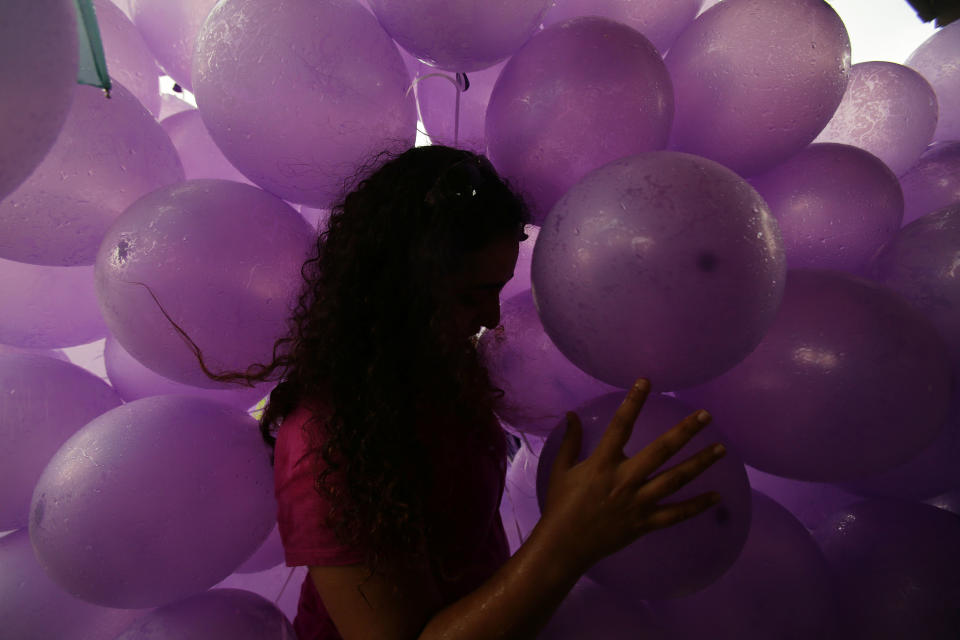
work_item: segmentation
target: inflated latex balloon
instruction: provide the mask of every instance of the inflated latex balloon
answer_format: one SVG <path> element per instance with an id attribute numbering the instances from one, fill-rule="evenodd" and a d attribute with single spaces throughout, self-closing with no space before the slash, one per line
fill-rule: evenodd
<path id="1" fill-rule="evenodd" d="M 503 498 L 499 511 L 512 556 L 528 537 L 539 520 L 541 515 L 536 495 L 536 479 L 539 451 L 542 447 L 542 441 L 534 436 L 523 441 L 507 469 Z"/>
<path id="2" fill-rule="evenodd" d="M 246 370 L 250 364 L 271 362 L 274 342 L 287 333 L 286 324 L 302 284 L 300 268 L 314 247 L 315 234 L 301 215 L 284 202 L 256 187 L 223 180 L 194 180 L 156 190 L 131 206 L 109 229 L 98 252 L 95 270 L 97 297 L 104 318 L 114 337 L 139 363 L 172 380 L 201 387 L 237 389 L 236 383 L 213 382 L 202 370 L 196 354 L 170 321 L 179 325 L 201 350 L 207 368 L 214 373 Z"/>
<path id="3" fill-rule="evenodd" d="M 289 567 L 281 564 L 266 570 L 255 573 L 240 573 L 239 570 L 216 585 L 216 588 L 229 588 L 242 589 L 260 594 L 272 602 L 292 621 L 297 615 L 300 594 L 305 580 L 312 580 L 309 575 L 307 566 Z"/>
<path id="4" fill-rule="evenodd" d="M 500 300 L 506 300 L 521 292 L 531 288 L 531 265 L 533 252 L 540 230 L 539 225 L 527 224 L 524 229 L 528 237 L 520 243 L 518 257 L 514 271 L 514 277 L 505 285 L 500 294 Z"/>
<path id="5" fill-rule="evenodd" d="M 227 159 L 248 179 L 287 201 L 327 208 L 341 195 L 344 181 L 354 176 L 362 164 L 381 151 L 404 151 L 415 143 L 417 115 L 413 92 L 406 93 L 411 81 L 398 50 L 370 12 L 352 0 L 225 0 L 215 6 L 199 35 L 193 71 L 194 91 L 205 126 Z"/>
<path id="6" fill-rule="evenodd" d="M 56 349 L 32 349 L 13 346 L 4 344 L 0 344 L 0 355 L 7 354 L 18 354 L 37 355 L 55 359 L 68 363 L 72 361 L 62 350 Z"/>
<path id="7" fill-rule="evenodd" d="M 582 577 L 560 604 L 536 640 L 582 640 L 586 638 L 596 638 L 606 640 L 635 640 L 640 637 L 646 640 L 675 640 L 668 632 L 658 626 L 650 609 L 646 603 L 630 599 L 617 591 L 598 584 L 588 578 Z"/>
<path id="8" fill-rule="evenodd" d="M 92 266 L 70 267 L 47 267 L 0 259 L 0 297 L 4 302 L 4 310 L 0 317 L 0 343 L 27 348 L 61 348 L 90 343 L 106 336 L 108 331 L 97 303 Z"/>
<path id="9" fill-rule="evenodd" d="M 284 563 L 284 552 L 278 526 L 275 525 L 273 529 L 266 539 L 261 545 L 241 566 L 236 569 L 235 573 L 255 573 L 265 571 L 273 568 Z"/>
<path id="10" fill-rule="evenodd" d="M 790 479 L 763 472 L 750 466 L 745 466 L 752 489 L 767 495 L 785 508 L 809 530 L 817 528 L 827 518 L 840 509 L 862 500 L 862 496 L 844 490 L 835 484 L 812 482 Z"/>
<path id="11" fill-rule="evenodd" d="M 536 436 L 547 436 L 568 411 L 590 399 L 617 389 L 585 373 L 568 360 L 545 333 L 535 308 L 532 294 L 529 289 L 504 301 L 501 306 L 501 326 L 483 333 L 477 346 L 484 359 L 494 385 L 504 390 L 505 394 L 497 403 L 496 413 L 518 430 Z"/>
<path id="12" fill-rule="evenodd" d="M 204 21 L 218 0 L 129 0 L 131 19 L 142 35 L 144 40 L 165 72 L 183 87 L 192 91 L 191 66 L 197 38 Z"/>
<path id="13" fill-rule="evenodd" d="M 916 164 L 900 178 L 905 203 L 903 225 L 904 226 L 927 214 L 956 203 L 960 203 L 960 141 L 938 142 L 927 149 Z"/>
<path id="14" fill-rule="evenodd" d="M 215 638 L 229 638 L 233 640 L 295 640 L 296 636 L 292 624 L 274 604 L 260 595 L 242 589 L 214 589 L 159 608 L 140 618 L 116 638 L 116 640 L 152 640 L 163 637 L 173 640 L 205 640 Z"/>
<path id="15" fill-rule="evenodd" d="M 108 70 L 111 80 L 123 84 L 153 116 L 159 114 L 161 103 L 158 80 L 162 72 L 140 33 L 130 20 L 119 7 L 110 0 L 94 0 L 94 6 Z"/>
<path id="16" fill-rule="evenodd" d="M 127 207 L 140 197 L 161 186 L 181 182 L 184 178 L 182 165 L 169 138 L 154 118 L 126 88 L 115 81 L 109 101 L 99 88 L 77 84 L 69 116 L 57 141 L 44 160 L 24 183 L 0 203 L 0 257 L 36 265 L 59 266 L 91 265 L 104 234 Z"/>
<path id="17" fill-rule="evenodd" d="M 932 442 L 941 429 L 949 407 L 952 375 L 945 345 L 930 322 L 893 291 L 871 281 L 835 270 L 789 270 L 785 294 L 776 319 L 756 349 L 732 370 L 699 387 L 678 392 L 678 398 L 709 409 L 748 465 L 782 477 L 819 482 L 839 482 L 878 473 L 904 462 Z"/>
<path id="18" fill-rule="evenodd" d="M 108 336 L 105 342 L 103 360 L 111 385 L 125 402 L 151 396 L 180 394 L 207 398 L 240 409 L 246 410 L 255 405 L 266 395 L 265 390 L 259 387 L 253 389 L 239 386 L 228 389 L 213 389 L 197 387 L 180 383 L 164 377 L 145 366 L 132 357 L 115 338 Z"/>
<path id="19" fill-rule="evenodd" d="M 112 640 L 135 620 L 147 612 L 142 610 L 105 608 L 71 596 L 47 576 L 36 560 L 27 529 L 23 528 L 0 539 L 0 625 L 6 638 L 21 640 L 49 640 L 53 638 L 68 638 L 72 640 Z"/>
<path id="20" fill-rule="evenodd" d="M 690 482 L 661 502 L 666 503 L 680 502 L 713 491 L 722 495 L 722 502 L 697 516 L 663 529 L 653 530 L 617 552 L 604 558 L 587 571 L 586 575 L 599 583 L 623 590 L 635 599 L 682 597 L 702 589 L 716 580 L 730 568 L 742 550 L 750 527 L 751 509 L 750 489 L 742 459 L 721 433 L 726 424 L 719 419 L 696 435 L 672 458 L 660 468 L 665 471 L 719 441 L 728 446 L 727 454 Z M 697 409 L 674 398 L 654 393 L 648 397 L 623 450 L 625 456 L 633 456 Z M 583 424 L 583 434 L 578 462 L 592 454 L 624 398 L 623 392 L 602 395 L 575 409 Z M 560 423 L 547 439 L 541 452 L 537 475 L 537 496 L 542 511 L 544 507 L 550 472 L 565 430 L 565 423 Z"/>
<path id="21" fill-rule="evenodd" d="M 208 589 L 234 571 L 261 545 L 276 523 L 276 507 L 268 448 L 263 442 L 255 420 L 242 411 L 206 399 L 172 395 L 146 398 L 122 405 L 95 418 L 62 445 L 41 475 L 33 494 L 30 516 L 30 537 L 39 562 L 50 577 L 74 596 L 106 607 L 141 608 L 165 605 Z"/>
<path id="22" fill-rule="evenodd" d="M 747 638 L 832 638 L 839 629 L 839 609 L 828 565 L 817 544 L 804 526 L 782 506 L 764 494 L 754 490 L 752 494 L 752 519 L 747 541 L 738 559 L 722 577 L 701 591 L 680 599 L 651 601 L 650 605 L 665 628 L 684 638 L 709 638 L 717 640 L 741 640 Z"/>
<path id="23" fill-rule="evenodd" d="M 493 87 L 506 63 L 501 63 L 480 71 L 469 73 L 466 80 L 466 89 L 461 91 L 459 103 L 459 120 L 457 120 L 457 79 L 453 74 L 440 72 L 420 62 L 418 72 L 419 79 L 415 87 L 420 117 L 432 143 L 463 148 L 482 154 L 486 153 L 485 121 L 487 108 Z"/>
<path id="24" fill-rule="evenodd" d="M 490 97 L 486 120 L 488 155 L 498 171 L 523 193 L 532 208 L 533 222 L 539 225 L 558 199 L 588 172 L 620 157 L 665 147 L 674 113 L 670 78 L 659 54 L 650 42 L 637 31 L 606 18 L 582 17 L 546 29 L 532 38 L 504 67 Z"/>
<path id="25" fill-rule="evenodd" d="M 641 32 L 662 53 L 666 52 L 679 34 L 695 18 L 704 0 L 590 0 L 555 0 L 551 8 L 544 17 L 544 26 L 549 26 L 576 17 L 592 15 L 606 17 L 627 25 Z"/>
<path id="26" fill-rule="evenodd" d="M 199 179 L 206 178 L 221 179 L 250 184 L 253 184 L 227 160 L 211 138 L 205 126 L 198 110 L 185 110 L 161 121 L 161 126 L 170 138 L 182 162 L 186 179 Z"/>
<path id="27" fill-rule="evenodd" d="M 746 176 L 767 170 L 809 144 L 830 120 L 846 89 L 850 63 L 850 43 L 845 27 L 836 12 L 823 0 L 724 0 L 701 15 L 681 33 L 665 58 L 674 86 L 676 112 L 669 148 L 709 157 Z"/>
<path id="28" fill-rule="evenodd" d="M 938 30 L 917 48 L 904 63 L 918 72 L 932 85 L 937 97 L 940 115 L 933 138 L 936 141 L 960 140 L 960 22 L 954 22 Z"/>
<path id="29" fill-rule="evenodd" d="M 505 59 L 519 49 L 535 32 L 541 23 L 543 15 L 550 5 L 550 0 L 515 0 L 493 3 L 482 0 L 421 0 L 412 3 L 393 0 L 368 0 L 368 4 L 387 33 L 402 47 L 416 57 L 437 68 L 457 72 L 475 71 L 487 68 Z"/>
<path id="30" fill-rule="evenodd" d="M 33 171 L 52 147 L 66 119 L 73 99 L 78 67 L 76 8 L 71 0 L 5 0 L 0 8 L 0 61 L 0 84 L 4 89 L 0 103 L 0 176 L 0 200 L 19 186 Z"/>
<path id="31" fill-rule="evenodd" d="M 903 210 L 903 195 L 896 175 L 878 158 L 865 150 L 844 144 L 812 144 L 773 169 L 751 179 L 750 183 L 766 201 L 780 228 L 789 268 L 824 268 L 864 275 L 863 268 L 876 251 L 900 229 Z"/>
<path id="32" fill-rule="evenodd" d="M 648 378 L 657 390 L 674 390 L 705 382 L 734 366 L 755 348 L 772 322 L 782 296 L 786 266 L 779 229 L 765 202 L 751 186 L 731 171 L 708 159 L 666 151 L 642 154 L 615 161 L 589 174 L 567 193 L 546 219 L 535 247 L 532 266 L 533 294 L 544 329 L 563 354 L 583 371 L 607 383 L 627 389 L 640 375 Z"/>
<path id="33" fill-rule="evenodd" d="M 34 487 L 44 468 L 63 443 L 90 420 L 122 404 L 122 399 L 111 387 L 96 376 L 74 364 L 38 355 L 3 353 L 0 357 L 0 437 L 10 445 L 0 448 L 0 531 L 25 527 L 28 523 L 30 502 Z"/>
<path id="34" fill-rule="evenodd" d="M 832 118 L 818 135 L 814 142 L 833 142 L 851 145 L 864 149 L 877 156 L 897 175 L 901 175 L 914 165 L 932 139 L 938 116 L 937 100 L 932 87 L 921 75 L 909 67 L 885 61 L 870 61 L 853 65 L 850 71 L 849 82 L 843 98 Z"/>
<path id="35" fill-rule="evenodd" d="M 877 640 L 912 638 L 949 639 L 960 633 L 960 616 L 957 609 L 960 580 L 960 520 L 955 515 L 928 505 L 903 501 L 868 500 L 839 511 L 813 533 L 835 576 L 835 584 L 848 610 L 849 628 L 844 636 Z"/>

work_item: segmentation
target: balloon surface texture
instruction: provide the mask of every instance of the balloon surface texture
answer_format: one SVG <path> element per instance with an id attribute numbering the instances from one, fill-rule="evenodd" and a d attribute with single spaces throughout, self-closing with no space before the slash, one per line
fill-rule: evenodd
<path id="1" fill-rule="evenodd" d="M 960 141 L 936 143 L 927 149 L 916 164 L 905 174 L 900 179 L 904 197 L 904 226 L 925 215 L 951 205 L 960 203 Z"/>
<path id="2" fill-rule="evenodd" d="M 142 34 L 144 40 L 166 73 L 187 90 L 193 91 L 191 76 L 191 65 L 199 32 L 204 22 L 217 0 L 130 0 L 131 19 Z"/>
<path id="3" fill-rule="evenodd" d="M 919 72 L 932 86 L 936 94 L 940 113 L 933 139 L 937 141 L 960 140 L 960 21 L 956 21 L 938 30 L 915 50 L 904 63 Z"/>

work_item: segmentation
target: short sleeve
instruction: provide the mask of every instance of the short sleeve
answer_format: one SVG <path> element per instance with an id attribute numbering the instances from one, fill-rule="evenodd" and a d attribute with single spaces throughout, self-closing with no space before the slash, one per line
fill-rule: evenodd
<path id="1" fill-rule="evenodd" d="M 302 428 L 311 415 L 306 407 L 300 406 L 284 419 L 279 429 L 275 446 L 274 467 L 274 486 L 278 509 L 278 527 L 285 554 L 286 566 L 336 566 L 362 563 L 366 555 L 360 550 L 342 545 L 337 541 L 332 529 L 323 525 L 330 508 L 329 502 L 314 489 L 315 475 L 322 467 L 317 468 L 313 463 L 315 456 L 308 455 L 308 442 Z"/>

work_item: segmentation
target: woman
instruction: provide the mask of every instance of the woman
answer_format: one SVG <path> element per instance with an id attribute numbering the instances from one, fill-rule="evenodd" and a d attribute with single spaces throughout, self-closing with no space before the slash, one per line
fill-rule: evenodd
<path id="1" fill-rule="evenodd" d="M 294 624 L 300 640 L 449 638 L 454 639 L 533 638 L 587 568 L 645 532 L 694 516 L 718 500 L 712 493 L 672 506 L 655 505 L 720 457 L 706 450 L 648 483 L 645 479 L 704 425 L 691 416 L 631 460 L 621 452 L 650 385 L 642 384 L 629 393 L 596 453 L 576 465 L 582 427 L 573 413 L 550 482 L 545 514 L 527 541 L 511 559 L 499 514 L 506 464 L 506 440 L 492 412 L 496 395 L 476 349 L 476 333 L 499 324 L 499 292 L 513 274 L 528 212 L 523 203 L 481 155 L 440 146 L 414 148 L 385 162 L 332 209 L 326 231 L 317 238 L 316 254 L 303 267 L 305 283 L 288 337 L 276 341 L 283 353 L 256 375 L 206 373 L 215 380 L 263 380 L 279 366 L 284 371 L 259 422 L 266 441 L 275 446 L 275 489 L 279 507 L 278 521 L 288 566 L 309 566 Z"/>

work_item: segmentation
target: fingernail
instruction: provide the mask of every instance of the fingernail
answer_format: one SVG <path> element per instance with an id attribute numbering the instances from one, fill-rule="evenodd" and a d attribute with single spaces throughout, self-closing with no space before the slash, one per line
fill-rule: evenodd
<path id="1" fill-rule="evenodd" d="M 710 421 L 711 416 L 707 411 L 701 410 L 696 417 L 697 421 L 703 424 L 705 424 Z"/>
<path id="2" fill-rule="evenodd" d="M 634 389 L 639 392 L 645 392 L 649 390 L 650 385 L 649 381 L 645 379 L 641 379 L 634 384 Z"/>

